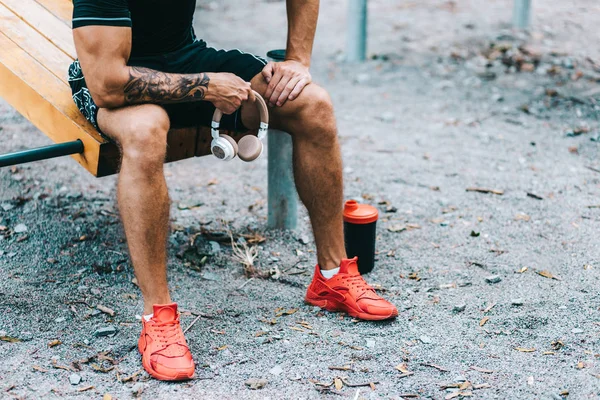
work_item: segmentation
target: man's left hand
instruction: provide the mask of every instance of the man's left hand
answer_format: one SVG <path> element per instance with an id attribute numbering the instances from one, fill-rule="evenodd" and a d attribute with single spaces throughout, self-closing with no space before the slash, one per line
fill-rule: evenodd
<path id="1" fill-rule="evenodd" d="M 262 75 L 268 84 L 264 97 L 271 107 L 276 106 L 283 106 L 287 100 L 291 101 L 298 97 L 302 91 L 312 80 L 308 67 L 298 61 L 288 60 L 281 62 L 271 62 L 266 65 L 262 71 Z"/>

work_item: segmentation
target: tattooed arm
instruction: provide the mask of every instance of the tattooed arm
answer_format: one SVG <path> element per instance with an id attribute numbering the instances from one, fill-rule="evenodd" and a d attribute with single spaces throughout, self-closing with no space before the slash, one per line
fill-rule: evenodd
<path id="1" fill-rule="evenodd" d="M 162 104 L 209 100 L 218 108 L 228 114 L 234 112 L 246 99 L 254 100 L 250 85 L 232 73 L 173 74 L 140 67 L 127 67 L 131 46 L 131 29 L 127 27 L 99 26 L 85 26 L 73 30 L 75 45 L 88 87 L 95 103 L 102 108 L 114 108 L 137 104 L 149 103 Z"/>

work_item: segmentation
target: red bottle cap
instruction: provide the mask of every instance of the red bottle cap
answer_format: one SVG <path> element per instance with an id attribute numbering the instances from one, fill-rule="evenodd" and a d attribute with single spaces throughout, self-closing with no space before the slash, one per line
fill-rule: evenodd
<path id="1" fill-rule="evenodd" d="M 354 200 L 348 200 L 345 204 L 343 214 L 344 221 L 349 223 L 358 224 L 368 224 L 377 221 L 378 217 L 378 211 L 375 207 L 365 204 L 360 204 Z"/>

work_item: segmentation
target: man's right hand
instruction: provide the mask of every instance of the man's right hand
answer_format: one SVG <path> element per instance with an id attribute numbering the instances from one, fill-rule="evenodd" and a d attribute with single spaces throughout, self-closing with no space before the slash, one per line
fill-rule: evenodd
<path id="1" fill-rule="evenodd" d="M 250 84 L 234 74 L 230 73 L 206 73 L 210 80 L 204 99 L 211 102 L 220 110 L 225 114 L 231 114 L 237 110 L 241 105 L 243 101 L 255 101 L 255 97 Z"/>

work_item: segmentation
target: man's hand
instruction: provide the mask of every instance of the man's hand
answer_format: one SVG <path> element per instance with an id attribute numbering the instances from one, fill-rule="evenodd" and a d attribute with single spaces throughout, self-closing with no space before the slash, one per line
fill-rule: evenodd
<path id="1" fill-rule="evenodd" d="M 208 88 L 205 95 L 204 99 L 211 102 L 220 110 L 225 114 L 231 114 L 237 110 L 241 105 L 243 101 L 255 102 L 255 97 L 250 84 L 239 77 L 231 73 L 207 73 L 209 80 Z"/>
<path id="2" fill-rule="evenodd" d="M 287 100 L 291 101 L 298 97 L 304 87 L 311 83 L 312 79 L 308 67 L 298 61 L 288 60 L 286 61 L 277 63 L 271 62 L 266 65 L 262 71 L 262 74 L 268 84 L 264 97 L 271 107 L 284 105 Z"/>

